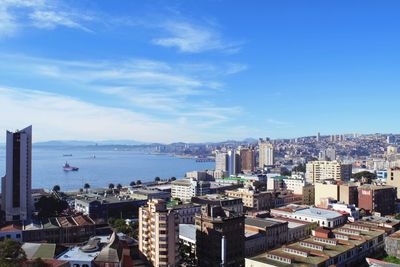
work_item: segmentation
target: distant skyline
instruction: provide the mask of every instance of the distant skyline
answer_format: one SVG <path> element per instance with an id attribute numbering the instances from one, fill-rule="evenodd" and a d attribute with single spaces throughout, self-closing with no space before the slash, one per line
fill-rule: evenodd
<path id="1" fill-rule="evenodd" d="M 158 1 L 104 1 L 0 0 L 0 144 L 5 140 L 5 130 L 21 129 L 32 124 L 34 142 L 53 140 L 135 140 L 145 142 L 215 142 L 231 139 L 240 140 L 250 137 L 290 138 L 320 134 L 399 132 L 397 123 L 400 113 L 398 102 L 400 95 L 400 52 L 399 19 L 400 5 L 399 1 L 255 1 L 250 4 L 246 1 L 204 0 Z"/>

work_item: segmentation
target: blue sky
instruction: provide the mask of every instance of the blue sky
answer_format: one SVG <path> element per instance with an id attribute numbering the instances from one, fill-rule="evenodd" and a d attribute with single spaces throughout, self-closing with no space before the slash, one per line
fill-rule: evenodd
<path id="1" fill-rule="evenodd" d="M 183 141 L 214 141 L 252 137 L 284 138 L 308 135 L 357 132 L 361 133 L 398 132 L 400 84 L 399 20 L 400 4 L 396 1 L 231 1 L 216 0 L 148 1 L 98 1 L 0 0 L 0 130 L 0 138 L 4 139 L 5 129 L 17 129 L 33 123 L 35 141 L 76 139 L 84 140 L 129 139 L 164 142 Z"/>

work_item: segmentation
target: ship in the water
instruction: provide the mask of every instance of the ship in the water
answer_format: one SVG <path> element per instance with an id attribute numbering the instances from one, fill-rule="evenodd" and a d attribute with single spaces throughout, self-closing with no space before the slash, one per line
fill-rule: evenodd
<path id="1" fill-rule="evenodd" d="M 78 167 L 70 166 L 68 163 L 67 161 L 63 167 L 63 170 L 66 171 L 78 171 L 79 169 Z"/>

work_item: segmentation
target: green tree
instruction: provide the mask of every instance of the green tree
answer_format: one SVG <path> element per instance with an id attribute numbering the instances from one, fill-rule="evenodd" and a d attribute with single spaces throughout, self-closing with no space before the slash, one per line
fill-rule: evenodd
<path id="1" fill-rule="evenodd" d="M 292 169 L 292 172 L 301 172 L 305 173 L 306 171 L 306 164 L 300 164 L 296 166 Z"/>
<path id="2" fill-rule="evenodd" d="M 84 188 L 86 191 L 86 193 L 88 193 L 88 189 L 90 189 L 90 184 L 86 183 L 84 184 Z"/>
<path id="3" fill-rule="evenodd" d="M 44 218 L 55 217 L 59 215 L 70 206 L 68 204 L 65 200 L 59 199 L 53 196 L 42 196 L 39 200 L 35 205 L 35 207 L 38 211 L 38 217 L 40 218 Z"/>
<path id="4" fill-rule="evenodd" d="M 119 183 L 118 183 L 116 187 L 119 191 L 121 190 L 123 186 Z"/>
<path id="5" fill-rule="evenodd" d="M 135 181 L 131 181 L 130 184 L 131 188 L 132 187 L 136 185 Z"/>
<path id="6" fill-rule="evenodd" d="M 155 179 L 155 182 L 157 182 L 161 181 L 160 177 L 156 176 L 158 177 L 155 177 L 154 181 Z"/>
<path id="7" fill-rule="evenodd" d="M 21 266 L 21 264 L 25 259 L 26 261 L 26 255 L 23 249 L 22 248 L 20 243 L 14 240 L 6 238 L 5 240 L 0 242 L 0 267 L 8 267 Z"/>
<path id="8" fill-rule="evenodd" d="M 58 193 L 61 189 L 59 185 L 54 185 L 53 190 L 53 191 Z"/>
<path id="9" fill-rule="evenodd" d="M 113 190 L 115 187 L 116 186 L 112 183 L 109 184 L 109 189 Z"/>
<path id="10" fill-rule="evenodd" d="M 176 179 L 176 177 L 172 177 L 171 176 L 170 181 L 175 181 Z"/>
<path id="11" fill-rule="evenodd" d="M 143 184 L 142 183 L 142 181 L 141 180 L 137 180 L 136 184 L 139 185 Z"/>
<path id="12" fill-rule="evenodd" d="M 361 180 L 363 178 L 367 179 L 368 183 L 372 183 L 370 182 L 378 177 L 375 175 L 377 174 L 366 171 L 361 171 L 363 172 L 359 172 L 352 175 L 352 179 L 353 178 L 356 180 Z"/>

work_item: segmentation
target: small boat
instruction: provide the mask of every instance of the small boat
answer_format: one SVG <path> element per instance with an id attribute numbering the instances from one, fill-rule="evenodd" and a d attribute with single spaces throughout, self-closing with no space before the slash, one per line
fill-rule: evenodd
<path id="1" fill-rule="evenodd" d="M 78 171 L 79 169 L 78 167 L 70 166 L 68 163 L 67 161 L 63 167 L 63 170 L 66 171 Z"/>
<path id="2" fill-rule="evenodd" d="M 72 157 L 72 154 L 63 154 L 63 157 Z"/>

